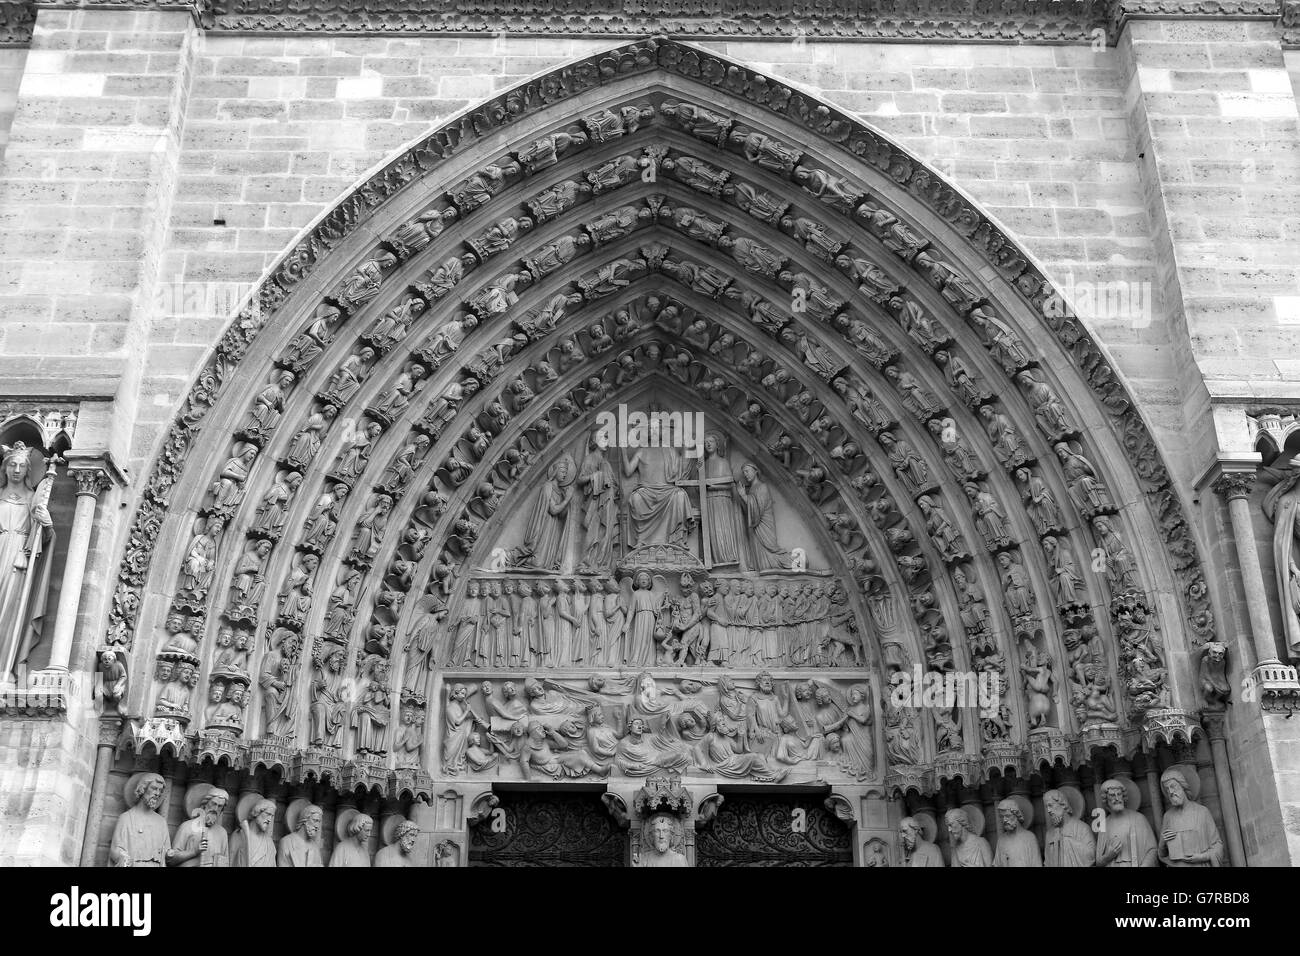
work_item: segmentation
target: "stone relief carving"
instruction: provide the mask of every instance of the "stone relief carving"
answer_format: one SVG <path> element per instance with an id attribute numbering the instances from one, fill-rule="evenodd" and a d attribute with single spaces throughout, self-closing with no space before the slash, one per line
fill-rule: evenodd
<path id="1" fill-rule="evenodd" d="M 590 586 L 595 583 L 580 572 L 578 548 L 584 557 L 591 546 L 598 546 L 595 561 L 606 569 L 610 563 L 620 560 L 620 544 L 616 521 L 619 519 L 619 508 L 626 507 L 623 502 L 626 501 L 626 498 L 615 498 L 612 514 L 614 520 L 603 525 L 598 517 L 595 519 L 595 532 L 594 533 L 591 542 L 586 541 L 587 525 L 581 525 L 581 533 L 577 530 L 577 522 L 580 514 L 585 515 L 585 510 L 576 506 L 569 517 L 569 526 L 565 528 L 565 533 L 571 535 L 572 553 L 570 554 L 570 562 L 563 570 L 555 569 L 558 577 L 540 580 L 522 575 L 517 576 L 514 582 L 516 586 L 513 595 L 507 596 L 507 605 L 510 608 L 509 627 L 513 628 L 516 607 L 521 606 L 526 599 L 536 605 L 536 645 L 541 646 L 542 648 L 549 648 L 552 660 L 568 659 L 572 665 L 592 666 L 596 662 L 587 658 L 591 657 L 591 645 L 589 642 L 582 647 L 583 652 L 581 656 L 576 655 L 577 639 L 583 626 L 586 625 L 589 639 L 596 632 L 592 626 L 590 608 L 593 604 Z M 751 638 L 746 638 L 744 655 L 748 656 L 753 646 L 764 646 L 769 634 L 774 633 L 780 637 L 782 628 L 786 628 L 787 637 L 791 633 L 789 630 L 792 624 L 802 624 L 801 613 L 795 609 L 799 599 L 801 585 L 799 582 L 791 582 L 792 592 L 788 600 L 781 589 L 785 581 L 778 583 L 775 595 L 767 593 L 767 589 L 758 586 L 756 581 L 751 595 L 749 582 L 745 582 L 741 587 L 741 593 L 739 595 L 734 594 L 734 587 L 728 586 L 721 599 L 718 598 L 721 580 L 715 573 L 707 578 L 697 574 L 693 580 L 693 590 L 695 597 L 700 601 L 700 622 L 698 624 L 696 622 L 692 622 L 689 599 L 683 601 L 688 606 L 680 622 L 684 625 L 680 630 L 672 630 L 671 626 L 665 628 L 664 625 L 660 623 L 661 616 L 656 609 L 654 626 L 649 629 L 655 651 L 656 661 L 660 660 L 659 654 L 667 652 L 671 654 L 671 657 L 662 658 L 667 665 L 694 660 L 702 656 L 690 650 L 693 644 L 700 650 L 703 651 L 702 657 L 711 661 L 714 657 L 712 642 L 707 645 L 698 642 L 698 638 L 693 636 L 687 637 L 688 634 L 692 634 L 691 628 L 699 626 L 702 632 L 712 626 L 706 607 L 711 599 L 715 601 L 714 606 L 721 615 L 727 616 L 725 598 L 731 598 L 733 602 L 736 602 L 737 607 L 741 608 L 745 618 L 754 615 L 755 609 L 759 609 L 760 619 L 768 619 L 770 615 L 776 613 L 776 619 L 779 623 L 775 627 L 756 625 L 750 621 L 743 621 L 735 627 L 746 628 L 750 631 L 760 632 Z M 816 436 L 816 442 L 827 447 L 839 443 L 839 447 L 845 448 L 849 443 L 840 436 L 832 438 L 826 429 L 834 427 L 834 416 L 830 416 L 831 424 L 828 425 L 821 424 L 828 416 L 821 413 L 815 403 L 817 400 L 813 392 L 807 400 L 799 397 L 803 392 L 800 390 L 804 388 L 803 379 L 790 382 L 790 390 L 781 396 L 781 402 L 794 401 L 796 404 L 789 406 L 791 410 L 797 410 L 801 418 L 806 415 L 806 422 Z M 888 224 L 883 216 L 871 221 L 871 228 L 879 234 L 889 236 L 894 243 L 891 249 L 900 259 L 910 255 L 919 262 L 929 254 L 924 246 L 924 240 L 919 238 L 919 236 L 909 235 L 905 228 L 900 225 Z M 741 521 L 748 522 L 750 520 L 751 514 L 758 514 L 759 525 L 763 522 L 763 508 L 761 502 L 752 513 L 740 499 L 740 491 L 753 492 L 757 496 L 763 488 L 753 489 L 756 480 L 764 486 L 769 483 L 762 481 L 767 466 L 756 463 L 754 466 L 754 478 L 749 480 L 743 465 L 739 465 L 738 475 L 733 473 L 731 486 L 732 496 L 731 497 L 732 504 L 735 506 Z M 556 758 L 556 763 L 565 766 L 560 760 L 562 747 L 543 728 L 540 740 L 534 740 L 534 731 L 526 725 L 522 736 L 528 739 L 527 744 L 519 742 L 520 747 L 524 747 L 525 745 L 530 748 L 528 760 L 531 768 L 555 766 L 547 755 L 547 751 Z M 809 300 L 813 303 L 813 313 L 816 318 L 825 315 L 837 320 L 844 314 L 838 310 L 836 297 L 809 275 L 802 283 L 793 281 L 794 271 L 792 270 L 792 279 L 786 280 L 789 281 L 791 285 L 809 294 Z M 971 306 L 972 298 L 968 295 L 962 296 L 962 285 L 957 278 L 943 273 L 943 270 L 940 268 L 941 261 L 931 258 L 926 260 L 926 268 L 930 271 L 930 282 L 943 289 L 951 287 L 953 297 L 956 299 L 954 306 L 960 311 L 970 308 L 970 314 L 973 316 L 976 310 Z M 683 381 L 692 387 L 698 387 L 699 382 L 702 382 L 703 379 L 697 377 L 700 369 L 695 365 L 696 357 L 703 356 L 706 349 L 710 349 L 720 340 L 716 330 L 705 328 L 708 337 L 691 343 L 692 348 L 687 352 L 688 359 L 678 367 L 685 377 Z M 941 495 L 930 496 L 930 510 L 925 514 L 926 523 L 915 525 L 915 527 L 911 530 L 912 542 L 916 542 L 916 532 L 932 531 L 930 535 L 922 534 L 921 541 L 925 544 L 925 541 L 928 538 L 931 543 L 934 543 L 937 547 L 936 535 L 939 542 L 945 539 L 941 524 L 937 523 L 934 529 L 927 527 L 936 505 L 942 516 L 952 516 L 954 513 L 949 507 L 951 502 Z M 428 491 L 423 491 L 420 494 L 433 496 L 430 501 L 432 522 L 442 521 L 437 512 L 439 508 L 446 508 L 448 496 L 454 498 L 456 509 L 459 509 L 465 500 L 456 489 L 446 482 L 440 484 L 436 482 L 429 488 Z M 909 553 L 899 555 L 909 569 L 909 573 L 914 575 L 912 593 L 901 597 L 907 600 L 909 597 L 918 597 L 923 593 L 929 582 L 929 569 L 925 561 Z M 469 559 L 469 550 L 465 549 L 473 547 L 473 525 L 461 525 L 457 533 L 460 541 L 468 543 L 454 546 L 448 559 L 438 558 L 438 563 L 462 564 Z M 631 269 L 620 274 L 619 268 L 627 269 L 626 265 L 604 273 L 607 278 L 590 287 L 598 294 L 612 294 L 614 289 L 620 288 L 617 282 L 638 275 L 638 268 L 634 264 Z M 785 738 L 786 749 L 783 751 L 787 757 L 796 756 L 802 752 L 807 753 L 807 742 L 799 738 L 798 734 L 783 727 L 784 721 L 778 720 L 776 727 L 776 739 L 779 743 L 783 738 Z M 473 466 L 482 457 L 486 449 L 482 449 L 475 455 L 467 452 L 461 452 L 465 456 L 463 460 L 470 467 L 448 469 L 448 474 L 458 474 L 460 471 L 466 472 L 465 478 L 459 482 L 468 487 L 477 490 L 479 481 L 472 477 Z M 810 465 L 797 454 L 795 460 L 804 466 L 802 470 L 811 477 L 816 469 L 821 469 L 822 475 L 817 482 L 825 485 L 826 483 L 835 484 L 834 471 L 838 468 L 834 464 L 829 471 L 820 465 Z M 475 621 L 476 631 L 467 632 L 461 650 L 469 648 L 471 657 L 479 659 L 477 624 L 479 617 L 475 615 L 468 616 Z M 798 347 L 804 354 L 798 356 L 799 362 L 794 363 L 797 369 L 801 361 L 818 374 L 817 363 L 819 353 L 814 349 Z M 334 538 L 338 538 L 350 547 L 357 536 L 356 529 L 344 528 L 340 536 L 336 531 L 321 540 L 327 547 Z M 742 526 L 741 533 L 737 535 L 737 551 L 742 554 L 754 547 L 753 541 L 746 536 L 758 532 Z M 493 450 L 488 460 L 495 463 L 497 460 L 504 460 L 507 452 L 515 454 L 528 454 L 530 451 L 536 450 L 527 448 L 526 444 L 499 451 Z M 727 505 L 724 503 L 722 494 L 713 495 L 716 499 L 716 507 L 704 508 L 692 503 L 692 510 L 699 508 L 701 512 L 711 515 L 721 515 L 726 513 Z M 849 199 L 853 198 L 853 185 L 836 184 L 834 187 L 829 181 L 819 186 L 827 195 L 836 195 L 835 189 L 847 190 L 843 203 L 847 203 Z M 983 400 L 978 391 L 977 385 L 964 392 L 956 386 L 953 386 L 964 396 L 963 402 L 973 407 L 984 407 L 984 406 L 975 406 L 975 400 Z M 886 719 L 886 739 L 889 740 L 891 732 L 896 740 L 900 737 L 899 726 L 906 726 L 905 714 L 895 718 L 895 724 L 891 727 Z M 789 547 L 794 542 L 783 539 L 779 522 L 775 528 L 775 542 L 768 542 L 773 544 L 773 550 L 779 553 L 785 550 L 781 546 Z M 725 521 L 714 526 L 718 533 L 712 537 L 719 542 L 719 547 L 724 557 L 730 552 L 726 550 L 726 540 L 722 532 L 726 525 Z M 1042 455 L 1039 455 L 1038 463 L 1034 464 L 1031 458 L 1026 457 L 1023 467 L 1032 478 L 1034 468 L 1042 469 L 1048 464 L 1042 461 Z M 530 372 L 524 388 L 540 395 L 544 389 L 538 383 L 538 379 Z M 1060 533 L 1061 528 L 1049 526 L 1053 523 L 1037 527 L 1040 535 L 1050 530 L 1064 547 L 1065 538 L 1063 534 Z M 853 487 L 860 490 L 866 502 L 874 499 L 871 498 L 872 494 L 875 494 L 867 480 L 863 480 Z M 774 559 L 774 566 L 768 570 L 784 570 L 794 558 L 781 554 Z M 677 361 L 675 349 L 671 350 L 667 347 L 663 350 L 664 366 L 671 371 L 673 370 L 671 363 Z M 576 337 L 574 340 L 580 358 L 575 359 L 575 364 L 593 353 L 590 348 L 584 348 L 582 341 L 579 341 Z M 1037 444 L 1037 436 L 1018 436 L 1021 444 L 1027 452 Z M 527 419 L 532 414 L 531 403 L 525 403 L 522 407 L 514 410 L 514 416 Z M 654 363 L 649 360 L 649 352 L 639 348 L 636 357 L 628 356 L 630 361 L 637 362 L 645 361 L 648 366 Z M 830 751 L 832 738 L 834 738 L 834 745 L 843 748 L 843 740 L 836 736 L 840 732 L 832 731 L 830 734 L 826 735 L 826 749 Z M 561 420 L 560 416 L 564 414 L 558 401 L 554 406 L 550 405 L 550 399 L 543 397 L 540 404 L 555 408 L 554 420 Z M 938 549 L 942 560 L 962 561 L 961 552 L 945 553 L 942 548 Z M 791 658 L 787 661 L 782 659 L 779 666 L 800 666 L 793 651 L 796 643 L 791 642 L 792 649 L 788 656 Z M 681 588 L 676 572 L 663 576 L 669 582 L 669 590 Z M 576 464 L 585 458 L 585 454 L 579 454 L 582 449 L 574 449 L 573 451 L 573 463 L 574 463 L 574 471 L 581 475 L 581 470 Z M 842 645 L 842 650 L 861 648 L 861 638 L 852 638 Z M 623 624 L 623 633 L 630 627 L 630 618 L 636 616 L 620 609 L 614 613 L 617 620 L 619 613 L 624 614 L 624 624 Z M 924 316 L 920 320 L 907 319 L 915 323 L 919 321 L 920 324 L 913 325 L 920 338 L 925 339 Z M 376 576 L 392 574 L 392 565 L 383 564 L 375 569 Z M 1148 670 L 1150 663 L 1143 652 L 1136 652 L 1135 659 L 1141 662 L 1138 667 L 1147 666 Z M 373 501 L 365 488 L 357 488 L 356 495 L 365 497 L 358 497 L 357 500 Z M 382 281 L 386 266 L 384 266 L 382 258 L 376 258 L 375 262 L 379 265 L 378 281 Z M 805 440 L 803 435 L 791 435 L 790 443 L 793 448 Z M 605 599 L 610 595 L 602 585 L 599 589 L 604 593 L 599 594 L 602 613 L 605 605 Z M 1121 576 L 1116 578 L 1120 588 L 1127 589 L 1128 585 L 1126 583 L 1133 576 L 1130 574 L 1128 578 Z M 698 521 L 689 533 L 699 534 L 701 528 L 706 524 L 707 519 Z M 449 624 L 447 645 L 450 654 L 455 639 Z M 605 514 L 611 514 L 608 497 L 604 505 L 598 505 L 596 510 L 598 515 L 603 507 Z M 1104 537 L 1108 532 L 1093 525 L 1099 541 L 1108 540 Z M 903 529 L 899 530 L 899 546 L 907 549 L 914 547 L 914 544 L 905 543 L 902 538 Z M 920 419 L 927 406 L 917 405 L 916 408 L 913 408 L 911 411 Z M 687 284 L 699 284 L 701 289 L 708 289 L 707 281 L 701 282 L 691 277 Z M 899 743 L 896 750 L 906 754 L 910 745 L 906 741 Z M 880 423 L 880 431 L 897 423 L 892 418 Z M 853 466 L 853 468 L 848 469 L 848 474 L 856 480 L 867 476 L 855 473 L 853 469 L 859 466 Z M 280 475 L 287 477 L 300 472 L 277 470 L 277 481 Z M 606 540 L 609 540 L 611 555 L 607 559 L 604 555 L 604 545 Z M 454 510 L 448 515 L 446 520 L 455 519 L 456 521 L 463 521 L 462 518 L 457 518 L 458 510 Z M 924 466 L 929 456 L 917 453 L 916 458 Z M 285 617 L 280 623 L 286 626 L 292 626 L 292 615 Z M 742 582 L 744 578 L 741 574 L 726 579 L 730 582 Z M 1014 455 L 1000 453 L 997 456 L 1004 459 L 1004 465 L 1008 459 L 1014 460 Z M 657 631 L 668 630 L 669 633 L 663 635 L 663 641 L 656 641 Z M 449 358 L 452 352 L 455 352 L 456 349 L 447 350 L 443 345 L 439 347 L 445 353 L 444 358 Z M 1031 593 L 1026 603 L 1032 608 L 1037 603 Z M 433 554 L 441 554 L 443 545 L 435 543 Z M 775 763 L 785 763 L 778 759 L 774 752 L 763 756 L 772 758 Z M 571 642 L 568 653 L 563 652 L 563 642 L 567 639 Z M 623 597 L 617 581 L 606 582 L 614 583 L 618 598 Z M 653 593 L 653 575 L 651 576 L 651 588 L 634 588 L 633 591 L 648 590 Z M 252 586 L 251 572 L 245 576 L 245 584 Z M 491 747 L 491 744 L 480 738 L 479 747 Z M 779 511 L 779 506 L 781 504 L 781 497 L 776 495 L 775 510 Z M 501 758 L 500 751 L 493 750 L 489 757 Z M 1008 505 L 1014 505 L 1014 502 L 1000 502 L 999 507 L 1006 509 Z M 981 474 L 965 474 L 963 477 L 979 479 Z M 391 648 L 391 642 L 397 635 L 381 640 L 381 647 L 385 639 Z M 682 332 L 684 336 L 687 328 L 691 327 L 688 322 L 683 322 Z M 492 518 L 492 513 L 475 517 L 485 520 Z M 1113 547 L 1114 541 L 1107 541 L 1106 544 L 1099 544 L 1101 547 Z M 821 598 L 829 603 L 829 593 L 823 592 Z M 499 252 L 504 259 L 506 253 L 514 251 L 509 249 L 504 249 Z M 1096 511 L 1101 516 L 1110 513 L 1103 508 Z M 663 259 L 664 264 L 681 261 L 676 259 Z M 1013 560 L 1037 560 L 1037 558 L 1016 557 Z M 521 594 L 517 586 L 522 583 L 525 587 L 525 593 Z M 611 468 L 622 464 L 621 459 L 611 463 Z M 288 422 L 279 427 L 283 427 L 287 433 L 291 427 Z M 943 349 L 935 349 L 936 364 L 938 364 L 938 355 Z M 474 220 L 476 228 L 487 220 Z M 531 610 L 525 615 L 525 620 L 532 620 Z M 481 501 L 491 501 L 492 495 L 480 498 Z M 686 597 L 685 592 L 675 595 L 680 600 Z M 1139 646 L 1144 642 L 1140 637 L 1134 639 Z M 495 647 L 488 648 L 489 655 L 495 654 Z M 541 430 L 533 432 L 534 437 L 542 436 Z M 731 356 L 731 359 L 737 363 L 741 360 L 735 355 Z M 721 473 L 712 474 L 705 477 L 722 477 Z M 587 605 L 584 609 L 581 598 L 587 598 Z M 565 607 L 566 603 L 572 602 L 572 611 Z M 808 179 L 808 184 L 817 185 L 813 178 Z M 389 346 L 395 349 L 398 348 L 398 343 L 396 341 Z M 826 646 L 833 647 L 838 642 L 830 641 Z M 766 412 L 760 404 L 758 407 L 761 415 Z M 1034 550 L 1031 545 L 1025 545 L 1026 551 Z M 720 732 L 723 737 L 727 736 L 725 727 Z M 763 432 L 766 429 L 761 423 L 758 431 Z M 1114 553 L 1122 556 L 1122 550 L 1115 550 Z M 586 337 L 584 340 L 594 341 L 595 337 Z M 624 327 L 633 325 L 629 314 L 629 322 Z M 611 325 L 618 327 L 615 320 L 611 319 Z M 1093 468 L 1086 458 L 1085 461 L 1089 469 Z M 1020 368 L 1030 366 L 1027 360 Z M 784 383 L 778 383 L 778 387 L 784 390 Z M 1102 495 L 1105 495 L 1105 486 L 1101 485 Z M 956 520 L 964 520 L 964 516 L 956 516 Z M 999 432 L 999 441 L 1006 432 Z M 353 477 L 359 481 L 362 476 L 359 474 Z M 791 344 L 797 344 L 798 338 L 796 336 Z M 491 211 L 494 218 L 498 215 L 495 210 Z M 643 642 L 638 637 L 638 649 Z M 555 362 L 557 367 L 562 364 L 561 360 Z M 932 386 L 934 379 L 926 379 Z M 1130 619 L 1135 619 L 1136 615 L 1130 613 Z M 551 419 L 548 419 L 548 429 L 551 427 Z M 668 617 L 671 622 L 674 614 L 669 614 Z M 550 770 L 542 772 L 542 775 L 548 775 Z M 1080 448 L 1075 454 L 1083 455 Z M 432 433 L 421 437 L 434 437 Z M 642 167 L 638 164 L 637 176 Z M 448 461 L 447 458 L 439 458 L 439 461 Z M 641 611 L 643 617 L 647 614 L 646 610 Z M 780 643 L 783 648 L 786 646 L 784 640 Z M 890 329 L 890 336 L 893 337 L 894 330 Z M 830 506 L 840 509 L 840 504 Z M 348 309 L 347 303 L 339 303 Z M 626 491 L 627 487 L 620 487 L 621 491 Z M 432 523 L 428 526 L 432 529 L 436 526 Z M 708 469 L 698 468 L 701 473 Z M 1032 435 L 1033 426 L 1028 426 Z M 286 500 L 293 494 L 289 491 Z M 615 529 L 613 534 L 610 534 L 611 527 Z M 773 611 L 774 608 L 780 609 L 779 613 Z M 824 200 L 824 196 L 813 197 Z M 459 662 L 455 666 L 466 666 Z M 897 379 L 902 376 L 895 376 L 895 382 L 897 384 Z M 904 328 L 904 334 L 911 331 Z M 990 432 L 989 436 L 992 439 L 995 436 Z M 972 439 L 979 439 L 978 433 Z M 767 659 L 766 653 L 760 659 Z M 1014 442 L 1010 442 L 1014 452 Z M 918 509 L 923 510 L 918 501 Z M 294 559 L 296 564 L 302 559 Z M 1112 582 L 1112 590 L 1117 586 Z M 564 588 L 570 588 L 569 592 L 565 592 Z M 936 642 L 936 646 L 940 646 L 942 642 Z M 358 472 L 363 470 L 364 462 Z M 889 480 L 888 472 L 884 477 Z M 509 174 L 518 175 L 518 171 Z M 1122 538 L 1120 539 L 1120 547 L 1122 548 Z M 532 625 L 528 625 L 532 634 Z M 606 293 L 602 290 L 609 289 L 610 291 Z M 891 407 L 898 407 L 891 402 Z M 728 181 L 728 185 L 730 185 L 734 180 Z M 916 335 L 910 337 L 915 341 Z M 533 569 L 533 570 L 550 570 L 550 569 Z M 889 389 L 882 390 L 887 394 Z M 1072 484 L 1069 490 L 1074 491 Z M 930 599 L 933 606 L 933 595 Z M 534 651 L 529 648 L 530 655 Z M 512 606 L 511 598 L 515 599 Z M 483 201 L 489 201 L 491 196 Z M 647 257 L 647 262 L 653 257 Z M 691 333 L 693 336 L 701 333 Z M 847 460 L 853 460 L 849 455 Z M 680 653 L 682 656 L 680 659 L 677 656 Z M 808 342 L 807 336 L 803 341 Z M 434 651 L 435 658 L 438 651 Z M 541 660 L 545 660 L 545 653 Z M 635 260 L 626 260 L 635 263 Z M 1141 613 L 1150 613 L 1144 610 Z M 510 634 L 513 636 L 513 630 L 510 631 Z M 930 422 L 926 423 L 928 429 Z M 496 510 L 494 505 L 491 510 Z M 1027 583 L 1022 586 L 1027 588 Z M 941 277 L 942 282 L 936 276 Z M 890 348 L 886 343 L 886 349 Z M 501 455 L 501 458 L 498 459 L 498 454 Z M 732 632 L 728 631 L 728 637 Z M 805 241 L 811 241 L 809 239 L 805 239 Z M 256 456 L 254 456 L 254 461 L 256 461 Z M 457 627 L 457 632 L 459 632 L 459 627 Z M 338 547 L 339 545 L 334 545 L 334 547 Z"/>
<path id="2" fill-rule="evenodd" d="M 775 679 L 764 671 L 752 679 L 722 677 L 708 681 L 660 678 L 646 671 L 633 678 L 595 672 L 586 678 L 510 678 L 500 685 L 444 677 L 442 768 L 448 774 L 492 772 L 507 779 L 564 778 L 611 775 L 640 777 L 662 772 L 701 774 L 773 782 L 793 772 L 842 774 L 864 780 L 876 774 L 873 696 L 868 684 Z"/>

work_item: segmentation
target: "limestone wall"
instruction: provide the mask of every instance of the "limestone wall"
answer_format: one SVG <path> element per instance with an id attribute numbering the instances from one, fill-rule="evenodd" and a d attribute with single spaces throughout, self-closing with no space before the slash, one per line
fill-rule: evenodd
<path id="1" fill-rule="evenodd" d="M 0 50 L 0 372 L 8 394 L 86 396 L 115 402 L 87 434 L 141 477 L 204 354 L 215 344 L 236 304 L 298 233 L 390 154 L 479 98 L 614 41 L 530 38 L 241 37 L 200 32 L 185 12 L 41 10 L 30 51 Z M 1126 375 L 1189 502 L 1216 449 L 1210 398 L 1258 400 L 1300 396 L 1300 134 L 1296 108 L 1300 54 L 1283 52 L 1269 22 L 1130 23 L 1118 47 L 729 41 L 711 47 L 822 96 L 901 141 L 998 219 L 1068 295 Z M 1231 567 L 1235 557 L 1218 503 L 1206 491 L 1200 528 L 1210 567 Z M 1267 743 L 1259 720 L 1234 715 L 1230 727 L 1245 769 L 1267 767 Z M 104 523 L 87 579 L 111 582 L 125 521 Z M 1213 575 L 1227 635 L 1243 633 L 1236 578 Z M 1273 796 L 1246 787 L 1242 818 L 1274 812 Z M 112 586 L 107 582 L 82 609 L 89 641 Z"/>

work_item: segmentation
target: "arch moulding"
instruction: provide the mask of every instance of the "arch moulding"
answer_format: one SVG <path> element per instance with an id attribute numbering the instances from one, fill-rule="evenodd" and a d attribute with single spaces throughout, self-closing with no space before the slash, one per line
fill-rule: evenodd
<path id="1" fill-rule="evenodd" d="M 1193 532 L 1143 417 L 1107 357 L 1017 245 L 962 194 L 889 140 L 827 104 L 709 51 L 660 38 L 631 42 L 528 81 L 466 112 L 401 152 L 321 218 L 279 261 L 219 340 L 165 436 L 140 495 L 119 572 L 105 643 L 130 652 L 136 743 L 160 733 L 190 758 L 411 796 L 465 780 L 627 779 L 662 771 L 707 788 L 722 778 L 918 791 L 1087 763 L 1100 748 L 1125 757 L 1158 740 L 1187 743 L 1198 729 L 1193 653 L 1217 633 Z M 701 458 L 659 449 L 634 469 L 632 448 L 602 448 L 592 434 L 626 408 L 700 413 L 712 438 Z M 950 680 L 985 680 L 994 702 L 937 707 L 897 695 L 901 680 Z"/>

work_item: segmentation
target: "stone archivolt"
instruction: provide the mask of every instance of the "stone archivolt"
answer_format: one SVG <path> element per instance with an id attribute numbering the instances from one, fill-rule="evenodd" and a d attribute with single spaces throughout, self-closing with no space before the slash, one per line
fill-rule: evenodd
<path id="1" fill-rule="evenodd" d="M 642 765 L 709 776 L 734 763 L 756 781 L 825 757 L 830 731 L 802 721 L 800 700 L 865 688 L 871 767 L 832 757 L 828 772 L 913 786 L 1086 758 L 1097 744 L 1131 750 L 1150 720 L 1175 738 L 1195 705 L 1170 669 L 1173 653 L 1214 634 L 1195 549 L 1149 434 L 1086 332 L 1073 318 L 1035 319 L 1053 293 L 998 232 L 919 164 L 848 118 L 726 60 L 674 42 L 648 41 L 615 50 L 514 90 L 429 137 L 346 200 L 283 263 L 225 336 L 166 439 L 129 542 L 107 640 L 135 650 L 134 712 L 186 726 L 212 754 L 242 750 L 249 764 L 308 767 L 350 781 L 488 771 L 499 764 L 558 777 L 629 772 L 588 738 L 627 741 L 637 690 L 595 718 L 581 688 L 657 667 L 681 701 L 704 690 L 689 727 L 711 741 L 644 751 L 676 754 Z M 691 522 L 637 541 L 623 522 L 636 481 L 623 480 L 616 542 L 584 568 L 572 530 L 525 532 L 549 488 L 562 500 L 587 452 L 597 413 L 640 401 L 702 410 L 726 440 L 732 476 L 767 486 L 778 541 L 740 534 L 733 563 L 721 525 L 718 554 L 700 548 Z M 744 653 L 721 661 L 692 627 L 693 587 L 722 580 L 777 583 L 764 617 L 743 624 Z M 636 654 L 579 660 L 561 614 L 576 586 L 620 591 L 612 619 L 642 613 Z M 502 581 L 525 599 L 496 605 L 511 629 L 561 627 L 571 651 L 554 656 L 519 636 L 529 660 L 482 655 L 477 636 L 494 614 L 468 593 Z M 982 674 L 998 699 L 992 707 L 925 708 L 889 700 L 900 675 Z M 481 692 L 467 664 L 496 681 L 528 682 L 563 699 L 539 714 Z M 719 695 L 734 670 L 743 707 L 771 711 L 771 733 L 757 748 Z M 446 190 L 417 204 L 399 186 L 435 175 Z M 492 152 L 468 144 L 520 122 L 508 149 Z M 1179 592 L 1189 623 L 1160 614 L 1156 594 Z M 173 543 L 184 558 L 178 573 L 148 559 Z M 768 700 L 752 670 L 782 669 Z M 294 287 L 328 268 L 324 296 Z M 171 601 L 141 602 L 146 578 Z M 707 481 L 692 508 L 708 524 Z"/>

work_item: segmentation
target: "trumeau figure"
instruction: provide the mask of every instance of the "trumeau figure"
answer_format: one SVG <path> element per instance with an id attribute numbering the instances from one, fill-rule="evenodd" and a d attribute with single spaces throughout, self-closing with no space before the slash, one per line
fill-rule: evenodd
<path id="1" fill-rule="evenodd" d="M 225 867 L 229 865 L 228 840 L 226 831 L 219 823 L 221 815 L 230 798 L 226 791 L 200 783 L 187 794 L 186 805 L 192 816 L 176 830 L 173 853 L 178 866 L 197 867 Z"/>
<path id="2" fill-rule="evenodd" d="M 113 867 L 158 867 L 178 864 L 171 843 L 166 822 L 160 810 L 166 785 L 162 777 L 151 772 L 128 777 L 124 791 L 127 808 L 118 817 L 110 846 L 109 861 Z"/>
<path id="3" fill-rule="evenodd" d="M 1083 809 L 1082 797 L 1076 791 L 1072 794 L 1053 789 L 1043 794 L 1043 802 L 1048 824 L 1044 846 L 1044 865 L 1048 867 L 1093 867 L 1096 861 L 1096 841 L 1091 828 L 1077 816 Z"/>
<path id="4" fill-rule="evenodd" d="M 689 863 L 685 855 L 675 844 L 680 845 L 681 838 L 676 821 L 667 814 L 657 814 L 646 823 L 642 830 L 642 838 L 637 863 L 637 867 L 688 867 Z"/>
<path id="5" fill-rule="evenodd" d="M 1192 799 L 1192 791 L 1182 770 L 1172 767 L 1161 775 L 1161 788 L 1166 800 L 1158 849 L 1159 860 L 1166 865 L 1175 867 L 1222 866 L 1224 862 L 1224 846 L 1209 810 Z"/>
<path id="6" fill-rule="evenodd" d="M 279 842 L 276 860 L 277 867 L 324 867 L 320 844 L 321 830 L 323 822 L 323 812 L 320 807 L 308 803 L 304 800 L 299 800 L 290 805 L 286 813 L 285 822 L 289 831 Z"/>
<path id="7" fill-rule="evenodd" d="M 989 867 L 993 865 L 992 852 L 987 841 L 973 830 L 967 808 L 954 808 L 946 812 L 945 819 L 952 854 L 951 867 Z"/>
<path id="8" fill-rule="evenodd" d="M 236 814 L 239 828 L 230 840 L 230 866 L 235 867 L 275 867 L 277 850 L 273 837 L 273 830 L 276 807 L 275 800 L 259 798 L 257 794 L 249 794 L 253 799 L 241 798 Z"/>
<path id="9" fill-rule="evenodd" d="M 1029 821 L 1024 808 L 1016 798 L 1006 798 L 997 804 L 997 813 L 1002 831 L 998 839 L 993 865 L 1000 867 L 1039 867 L 1043 865 L 1036 837 L 1028 828 Z"/>
<path id="10" fill-rule="evenodd" d="M 900 843 L 903 851 L 903 866 L 912 868 L 929 867 L 945 867 L 942 854 L 937 845 L 925 837 L 921 822 L 915 817 L 905 817 L 900 821 L 899 828 Z"/>
<path id="11" fill-rule="evenodd" d="M 1157 843 L 1150 824 L 1142 813 L 1130 807 L 1129 803 L 1136 803 L 1137 786 L 1130 780 L 1109 779 L 1100 788 L 1106 811 L 1104 831 L 1100 833 L 1097 848 L 1097 865 L 1104 867 L 1157 867 Z"/>

